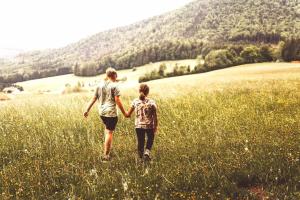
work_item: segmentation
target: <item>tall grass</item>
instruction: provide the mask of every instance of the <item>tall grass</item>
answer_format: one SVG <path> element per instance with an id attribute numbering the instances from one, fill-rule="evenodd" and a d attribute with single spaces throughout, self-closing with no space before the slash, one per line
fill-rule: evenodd
<path id="1" fill-rule="evenodd" d="M 153 161 L 149 166 L 136 161 L 136 146 L 133 121 L 121 117 L 114 138 L 112 162 L 102 163 L 100 157 L 102 153 L 103 127 L 95 110 L 91 114 L 87 120 L 82 117 L 82 111 L 89 98 L 83 94 L 77 95 L 55 96 L 9 102 L 1 105 L 0 132 L 0 199 L 137 199 L 257 199 L 256 195 L 250 191 L 254 187 L 261 187 L 265 197 L 272 199 L 300 199 L 300 103 L 299 80 L 279 81 L 253 82 L 247 85 L 256 85 L 255 89 L 245 87 L 240 89 L 227 87 L 222 90 L 216 90 L 208 92 L 198 91 L 195 87 L 183 92 L 181 96 L 165 98 L 161 96 L 154 96 L 159 106 L 159 131 L 156 136 L 153 152 Z M 125 105 L 129 105 L 133 95 L 124 97 Z"/>

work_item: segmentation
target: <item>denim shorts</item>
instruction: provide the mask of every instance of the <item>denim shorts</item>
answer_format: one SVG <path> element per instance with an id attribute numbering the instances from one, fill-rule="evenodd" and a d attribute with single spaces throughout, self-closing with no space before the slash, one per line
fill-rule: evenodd
<path id="1" fill-rule="evenodd" d="M 114 131 L 116 127 L 118 121 L 118 117 L 110 117 L 100 116 L 103 122 L 104 123 L 107 130 Z"/>

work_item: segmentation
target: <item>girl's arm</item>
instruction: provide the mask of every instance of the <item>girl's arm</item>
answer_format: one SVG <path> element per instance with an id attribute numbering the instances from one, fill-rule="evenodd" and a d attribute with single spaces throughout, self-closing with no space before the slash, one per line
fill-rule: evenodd
<path id="1" fill-rule="evenodd" d="M 88 114 L 90 110 L 94 104 L 97 100 L 97 98 L 95 95 L 90 101 L 85 112 L 84 113 L 84 117 L 86 117 L 87 119 L 88 115 Z"/>
<path id="2" fill-rule="evenodd" d="M 131 115 L 135 108 L 133 107 L 131 107 L 129 111 L 127 113 L 126 117 L 130 118 Z"/>

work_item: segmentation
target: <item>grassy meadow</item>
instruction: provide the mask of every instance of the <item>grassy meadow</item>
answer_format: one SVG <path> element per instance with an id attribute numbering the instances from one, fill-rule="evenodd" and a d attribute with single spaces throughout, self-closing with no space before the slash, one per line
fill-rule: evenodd
<path id="1" fill-rule="evenodd" d="M 103 128 L 95 106 L 88 119 L 83 118 L 82 113 L 92 93 L 79 93 L 63 95 L 51 94 L 28 94 L 0 103 L 0 199 L 296 199 L 300 197 L 300 64 L 265 63 L 242 66 L 200 74 L 165 79 L 149 82 L 151 97 L 155 99 L 159 107 L 159 130 L 156 136 L 152 154 L 153 160 L 148 166 L 136 161 L 136 145 L 133 121 L 120 116 L 118 126 L 115 132 L 111 163 L 101 163 L 103 136 Z M 132 99 L 137 96 L 136 88 L 139 84 L 128 76 L 127 84 L 123 82 L 122 99 L 127 109 Z"/>

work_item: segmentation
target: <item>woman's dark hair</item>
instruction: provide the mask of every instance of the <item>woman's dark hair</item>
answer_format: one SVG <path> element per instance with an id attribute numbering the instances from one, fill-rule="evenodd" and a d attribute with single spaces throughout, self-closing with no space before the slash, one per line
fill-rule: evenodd
<path id="1" fill-rule="evenodd" d="M 149 86 L 146 84 L 141 84 L 139 90 L 140 95 L 139 98 L 141 100 L 145 100 L 146 97 L 149 93 Z"/>

